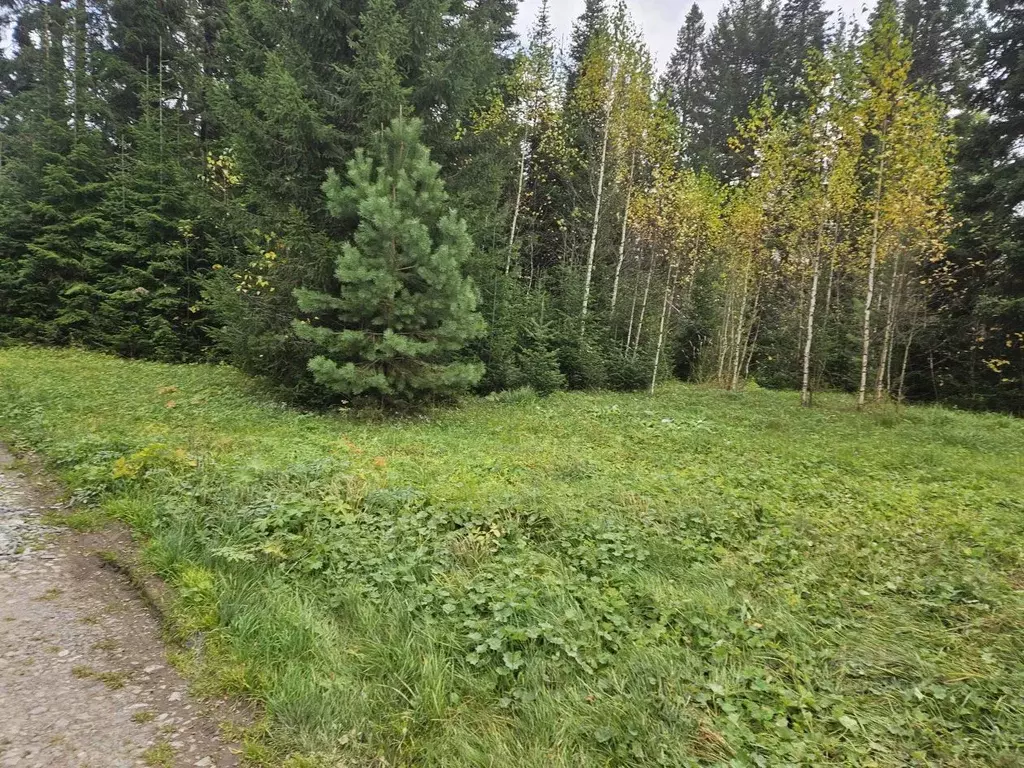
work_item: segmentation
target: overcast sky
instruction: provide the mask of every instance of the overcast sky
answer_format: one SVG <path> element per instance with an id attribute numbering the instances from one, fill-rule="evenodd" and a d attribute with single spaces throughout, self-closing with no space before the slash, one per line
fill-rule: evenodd
<path id="1" fill-rule="evenodd" d="M 628 5 L 641 28 L 659 66 L 663 67 L 674 47 L 675 39 L 693 0 L 628 0 Z M 583 10 L 584 0 L 549 0 L 552 22 L 559 37 L 566 42 L 574 20 Z M 542 0 L 522 0 L 518 20 L 518 29 L 522 35 L 531 27 Z M 845 15 L 860 17 L 865 1 L 873 4 L 873 0 L 825 0 L 827 6 L 835 10 L 842 10 Z M 724 0 L 697 0 L 704 15 L 709 29 L 713 22 Z"/>

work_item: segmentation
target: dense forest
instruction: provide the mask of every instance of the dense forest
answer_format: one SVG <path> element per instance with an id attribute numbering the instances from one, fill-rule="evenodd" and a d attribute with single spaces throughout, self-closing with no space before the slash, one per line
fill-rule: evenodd
<path id="1" fill-rule="evenodd" d="M 965 406 L 1024 411 L 1024 10 L 1019 0 L 991 0 L 985 9 L 968 0 L 882 0 L 862 28 L 835 17 L 816 0 L 730 0 L 712 23 L 693 5 L 665 71 L 658 71 L 626 5 L 589 0 L 563 51 L 552 29 L 545 2 L 524 41 L 514 34 L 517 0 L 3 0 L 0 96 L 0 339 L 78 345 L 164 361 L 224 360 L 273 380 L 300 401 L 319 403 L 367 397 L 404 401 L 474 389 L 651 388 L 670 375 L 738 389 L 748 383 L 801 390 L 806 404 L 824 388 L 856 392 L 861 404 L 891 398 L 941 400 Z"/>

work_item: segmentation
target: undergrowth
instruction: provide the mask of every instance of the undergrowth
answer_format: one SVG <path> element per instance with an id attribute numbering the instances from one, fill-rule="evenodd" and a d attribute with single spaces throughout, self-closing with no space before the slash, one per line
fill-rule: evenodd
<path id="1" fill-rule="evenodd" d="M 249 380 L 228 368 L 129 362 L 77 351 L 0 350 L 0 435 L 17 448 L 39 450 L 66 480 L 82 508 L 127 522 L 145 537 L 147 562 L 175 588 L 174 629 L 187 648 L 177 660 L 210 692 L 251 696 L 266 711 L 265 737 L 247 747 L 249 759 L 271 765 L 477 766 L 896 765 L 1020 765 L 1024 722 L 1024 422 L 926 407 L 857 412 L 846 397 L 822 395 L 805 411 L 794 394 L 759 390 L 737 395 L 675 383 L 656 395 L 579 394 L 473 400 L 459 409 L 393 420 L 301 413 L 267 401 Z"/>

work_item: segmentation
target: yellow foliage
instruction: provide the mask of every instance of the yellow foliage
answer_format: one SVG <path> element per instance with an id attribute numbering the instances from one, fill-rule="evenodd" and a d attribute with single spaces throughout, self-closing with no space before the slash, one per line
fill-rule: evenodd
<path id="1" fill-rule="evenodd" d="M 172 471 L 188 470 L 197 466 L 198 462 L 182 448 L 173 449 L 162 443 L 151 443 L 139 451 L 126 457 L 121 457 L 115 460 L 112 467 L 112 474 L 115 479 L 121 479 L 132 480 L 153 469 L 166 469 Z"/>

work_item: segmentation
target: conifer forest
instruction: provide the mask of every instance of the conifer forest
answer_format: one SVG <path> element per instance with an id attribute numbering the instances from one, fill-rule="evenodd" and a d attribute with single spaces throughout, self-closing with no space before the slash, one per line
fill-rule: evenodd
<path id="1" fill-rule="evenodd" d="M 818 390 L 853 391 L 861 404 L 889 398 L 1019 412 L 1024 405 L 1024 214 L 1022 206 L 1022 9 L 1015 1 L 885 0 L 858 26 L 814 0 L 730 0 L 714 20 L 691 8 L 666 66 L 657 68 L 627 4 L 588 0 L 568 39 L 555 36 L 545 2 L 522 40 L 514 32 L 516 0 L 162 0 L 5 0 L 0 90 L 0 336 L 6 340 L 86 347 L 161 361 L 223 360 L 272 381 L 295 402 L 422 401 L 470 390 L 650 389 L 672 377 L 737 389 L 745 383 L 800 390 L 807 405 Z"/>

